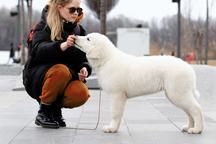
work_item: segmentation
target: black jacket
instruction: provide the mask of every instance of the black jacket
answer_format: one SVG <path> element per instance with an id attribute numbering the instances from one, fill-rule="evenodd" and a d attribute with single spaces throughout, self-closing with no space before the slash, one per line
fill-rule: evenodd
<path id="1" fill-rule="evenodd" d="M 43 82 L 44 77 L 49 68 L 56 64 L 63 64 L 67 66 L 71 71 L 72 76 L 73 74 L 73 79 L 78 79 L 78 73 L 82 67 L 86 67 L 90 76 L 91 73 L 91 68 L 88 63 L 85 53 L 81 51 L 75 47 L 68 48 L 65 52 L 60 49 L 60 44 L 67 39 L 68 35 L 74 34 L 77 35 L 85 35 L 85 31 L 82 26 L 75 23 L 64 23 L 64 30 L 62 34 L 63 40 L 59 41 L 52 41 L 50 37 L 51 31 L 46 22 L 46 18 L 47 12 L 48 7 L 46 6 L 43 11 L 41 21 L 37 25 L 34 31 L 32 42 L 32 47 L 29 53 L 29 57 L 23 71 L 23 83 L 28 94 L 39 101 L 39 97 L 41 93 Z"/>

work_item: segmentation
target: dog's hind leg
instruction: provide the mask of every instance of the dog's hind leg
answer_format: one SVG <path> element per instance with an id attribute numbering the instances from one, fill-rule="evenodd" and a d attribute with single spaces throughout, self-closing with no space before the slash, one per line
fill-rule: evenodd
<path id="1" fill-rule="evenodd" d="M 190 134 L 198 134 L 202 132 L 203 128 L 203 117 L 201 107 L 200 105 L 195 98 L 195 97 L 192 92 L 174 92 L 174 90 L 172 94 L 172 92 L 167 92 L 166 90 L 166 94 L 169 100 L 175 105 L 180 108 L 187 113 L 189 122 L 187 127 L 183 129 L 183 131 L 187 131 Z"/>
<path id="2" fill-rule="evenodd" d="M 182 132 L 188 132 L 188 128 L 189 129 L 194 127 L 194 122 L 192 116 L 185 110 L 184 110 L 188 116 L 188 123 L 187 121 L 188 124 L 182 127 Z"/>
<path id="3" fill-rule="evenodd" d="M 199 104 L 196 100 L 195 98 L 193 104 L 192 102 L 189 108 L 188 106 L 188 111 L 190 115 L 193 119 L 194 123 L 194 127 L 190 128 L 189 128 L 187 132 L 190 134 L 198 134 L 202 132 L 203 128 L 203 117 L 201 108 Z"/>
<path id="4" fill-rule="evenodd" d="M 122 118 L 127 98 L 125 94 L 123 93 L 115 93 L 117 94 L 112 94 L 112 101 L 113 99 L 112 104 L 112 113 L 111 111 L 112 116 L 111 116 L 112 118 L 110 124 L 103 127 L 103 131 L 107 133 L 112 133 L 117 132 L 121 123 Z"/>

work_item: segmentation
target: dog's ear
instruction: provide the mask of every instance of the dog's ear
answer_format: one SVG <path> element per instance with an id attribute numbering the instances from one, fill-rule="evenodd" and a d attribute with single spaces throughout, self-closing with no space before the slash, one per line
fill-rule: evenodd
<path id="1" fill-rule="evenodd" d="M 91 48 L 86 54 L 88 58 L 95 59 L 97 59 L 101 58 L 101 54 L 100 51 L 95 49 L 96 48 Z"/>

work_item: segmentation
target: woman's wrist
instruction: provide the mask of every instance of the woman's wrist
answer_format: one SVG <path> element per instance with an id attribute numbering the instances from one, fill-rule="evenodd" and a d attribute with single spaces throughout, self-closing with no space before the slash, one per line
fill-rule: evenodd
<path id="1" fill-rule="evenodd" d="M 67 42 L 64 42 L 60 44 L 60 47 L 62 51 L 65 51 L 68 47 Z"/>

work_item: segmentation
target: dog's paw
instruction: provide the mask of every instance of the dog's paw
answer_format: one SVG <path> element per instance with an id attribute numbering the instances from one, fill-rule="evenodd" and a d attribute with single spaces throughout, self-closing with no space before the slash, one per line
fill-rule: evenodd
<path id="1" fill-rule="evenodd" d="M 188 134 L 201 134 L 202 132 L 202 130 L 195 128 L 190 128 L 187 130 Z"/>
<path id="2" fill-rule="evenodd" d="M 103 131 L 106 133 L 116 133 L 117 132 L 117 128 L 113 127 L 109 125 L 105 125 L 103 128 Z"/>
<path id="3" fill-rule="evenodd" d="M 183 132 L 188 132 L 189 127 L 187 126 L 183 126 L 181 130 Z"/>

